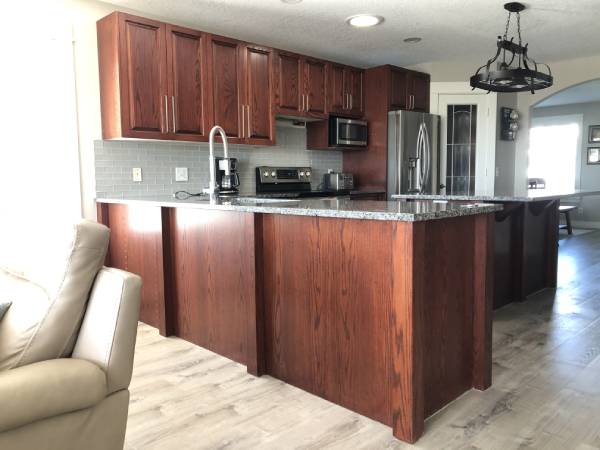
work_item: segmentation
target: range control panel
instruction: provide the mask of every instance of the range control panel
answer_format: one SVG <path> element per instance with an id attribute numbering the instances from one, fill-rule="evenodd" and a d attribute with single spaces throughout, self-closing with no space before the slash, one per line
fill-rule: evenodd
<path id="1" fill-rule="evenodd" d="M 260 183 L 265 184 L 294 183 L 311 183 L 312 168 L 308 167 L 283 167 L 261 166 L 256 169 L 260 179 Z"/>

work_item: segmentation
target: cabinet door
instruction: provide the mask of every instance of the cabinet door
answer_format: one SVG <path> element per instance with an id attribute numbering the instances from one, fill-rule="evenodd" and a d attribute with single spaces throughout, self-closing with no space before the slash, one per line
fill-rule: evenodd
<path id="1" fill-rule="evenodd" d="M 301 99 L 302 91 L 301 84 L 302 80 L 301 71 L 302 58 L 298 55 L 277 51 L 275 57 L 274 79 L 275 83 L 275 93 L 274 97 L 275 111 L 281 114 L 288 114 L 297 116 L 301 108 Z"/>
<path id="2" fill-rule="evenodd" d="M 408 94 L 408 72 L 401 70 L 391 69 L 390 80 L 390 109 L 409 109 Z"/>
<path id="3" fill-rule="evenodd" d="M 364 94 L 363 83 L 364 73 L 362 70 L 353 68 L 347 68 L 346 73 L 347 73 L 346 80 L 347 87 L 346 90 L 348 94 L 349 102 L 347 106 L 348 114 L 355 116 L 360 117 L 364 114 Z"/>
<path id="4" fill-rule="evenodd" d="M 328 100 L 328 112 L 335 114 L 344 114 L 347 102 L 347 97 L 344 85 L 345 67 L 337 64 L 329 64 L 328 69 L 328 78 L 329 82 L 327 86 Z"/>
<path id="5" fill-rule="evenodd" d="M 267 48 L 247 45 L 243 47 L 244 70 L 243 88 L 244 92 L 244 110 L 245 116 L 243 121 L 245 128 L 244 134 L 246 143 L 253 144 L 274 144 L 275 125 L 271 99 L 272 85 L 272 50 Z"/>
<path id="6" fill-rule="evenodd" d="M 241 81 L 242 77 L 241 68 L 241 42 L 232 39 L 211 35 L 209 44 L 210 72 L 213 118 L 211 126 L 218 125 L 222 127 L 232 142 L 241 142 L 243 136 L 242 121 Z"/>
<path id="7" fill-rule="evenodd" d="M 429 101 L 430 79 L 429 75 L 420 73 L 411 73 L 409 76 L 409 89 L 412 96 L 412 109 L 418 111 L 429 112 Z"/>
<path id="8" fill-rule="evenodd" d="M 312 117 L 325 117 L 326 113 L 326 66 L 325 62 L 307 58 L 305 61 L 305 88 L 304 90 L 305 96 L 304 110 L 306 114 Z"/>
<path id="9" fill-rule="evenodd" d="M 122 133 L 124 137 L 158 139 L 165 139 L 167 134 L 166 123 L 167 114 L 166 105 L 168 98 L 166 56 L 165 41 L 166 27 L 163 23 L 123 14 L 119 16 L 120 51 L 121 61 L 120 67 L 121 91 L 121 107 Z"/>
<path id="10" fill-rule="evenodd" d="M 208 103 L 206 97 L 209 91 L 207 87 L 205 44 L 206 35 L 200 32 L 171 25 L 167 25 L 167 46 L 169 82 L 169 100 L 167 104 L 169 113 L 167 117 L 168 129 L 173 139 L 180 140 L 200 141 L 208 139 L 208 120 L 206 108 Z"/>

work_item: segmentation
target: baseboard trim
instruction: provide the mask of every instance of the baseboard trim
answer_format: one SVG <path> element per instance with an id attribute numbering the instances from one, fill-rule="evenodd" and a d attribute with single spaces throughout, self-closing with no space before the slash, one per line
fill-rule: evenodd
<path id="1" fill-rule="evenodd" d="M 574 228 L 593 229 L 600 229 L 600 222 L 594 221 L 580 221 L 574 220 L 573 219 L 572 224 Z"/>

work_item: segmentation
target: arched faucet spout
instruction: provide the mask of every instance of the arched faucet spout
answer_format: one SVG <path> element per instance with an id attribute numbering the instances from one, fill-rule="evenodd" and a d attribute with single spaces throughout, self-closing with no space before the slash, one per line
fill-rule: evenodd
<path id="1" fill-rule="evenodd" d="M 209 175 L 210 179 L 208 188 L 203 189 L 203 193 L 216 194 L 218 190 L 216 185 L 215 174 L 214 140 L 215 135 L 218 131 L 222 139 L 224 152 L 224 158 L 228 160 L 228 145 L 226 133 L 222 127 L 215 125 L 211 130 L 209 134 Z M 225 175 L 228 176 L 230 175 L 229 165 L 227 163 L 225 166 Z"/>

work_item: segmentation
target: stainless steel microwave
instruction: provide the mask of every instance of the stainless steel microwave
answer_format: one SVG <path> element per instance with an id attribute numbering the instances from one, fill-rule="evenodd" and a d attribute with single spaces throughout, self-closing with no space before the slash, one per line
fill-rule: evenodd
<path id="1" fill-rule="evenodd" d="M 367 146 L 367 134 L 368 130 L 366 121 L 333 116 L 330 116 L 329 123 L 329 146 L 332 147 L 358 148 Z"/>

